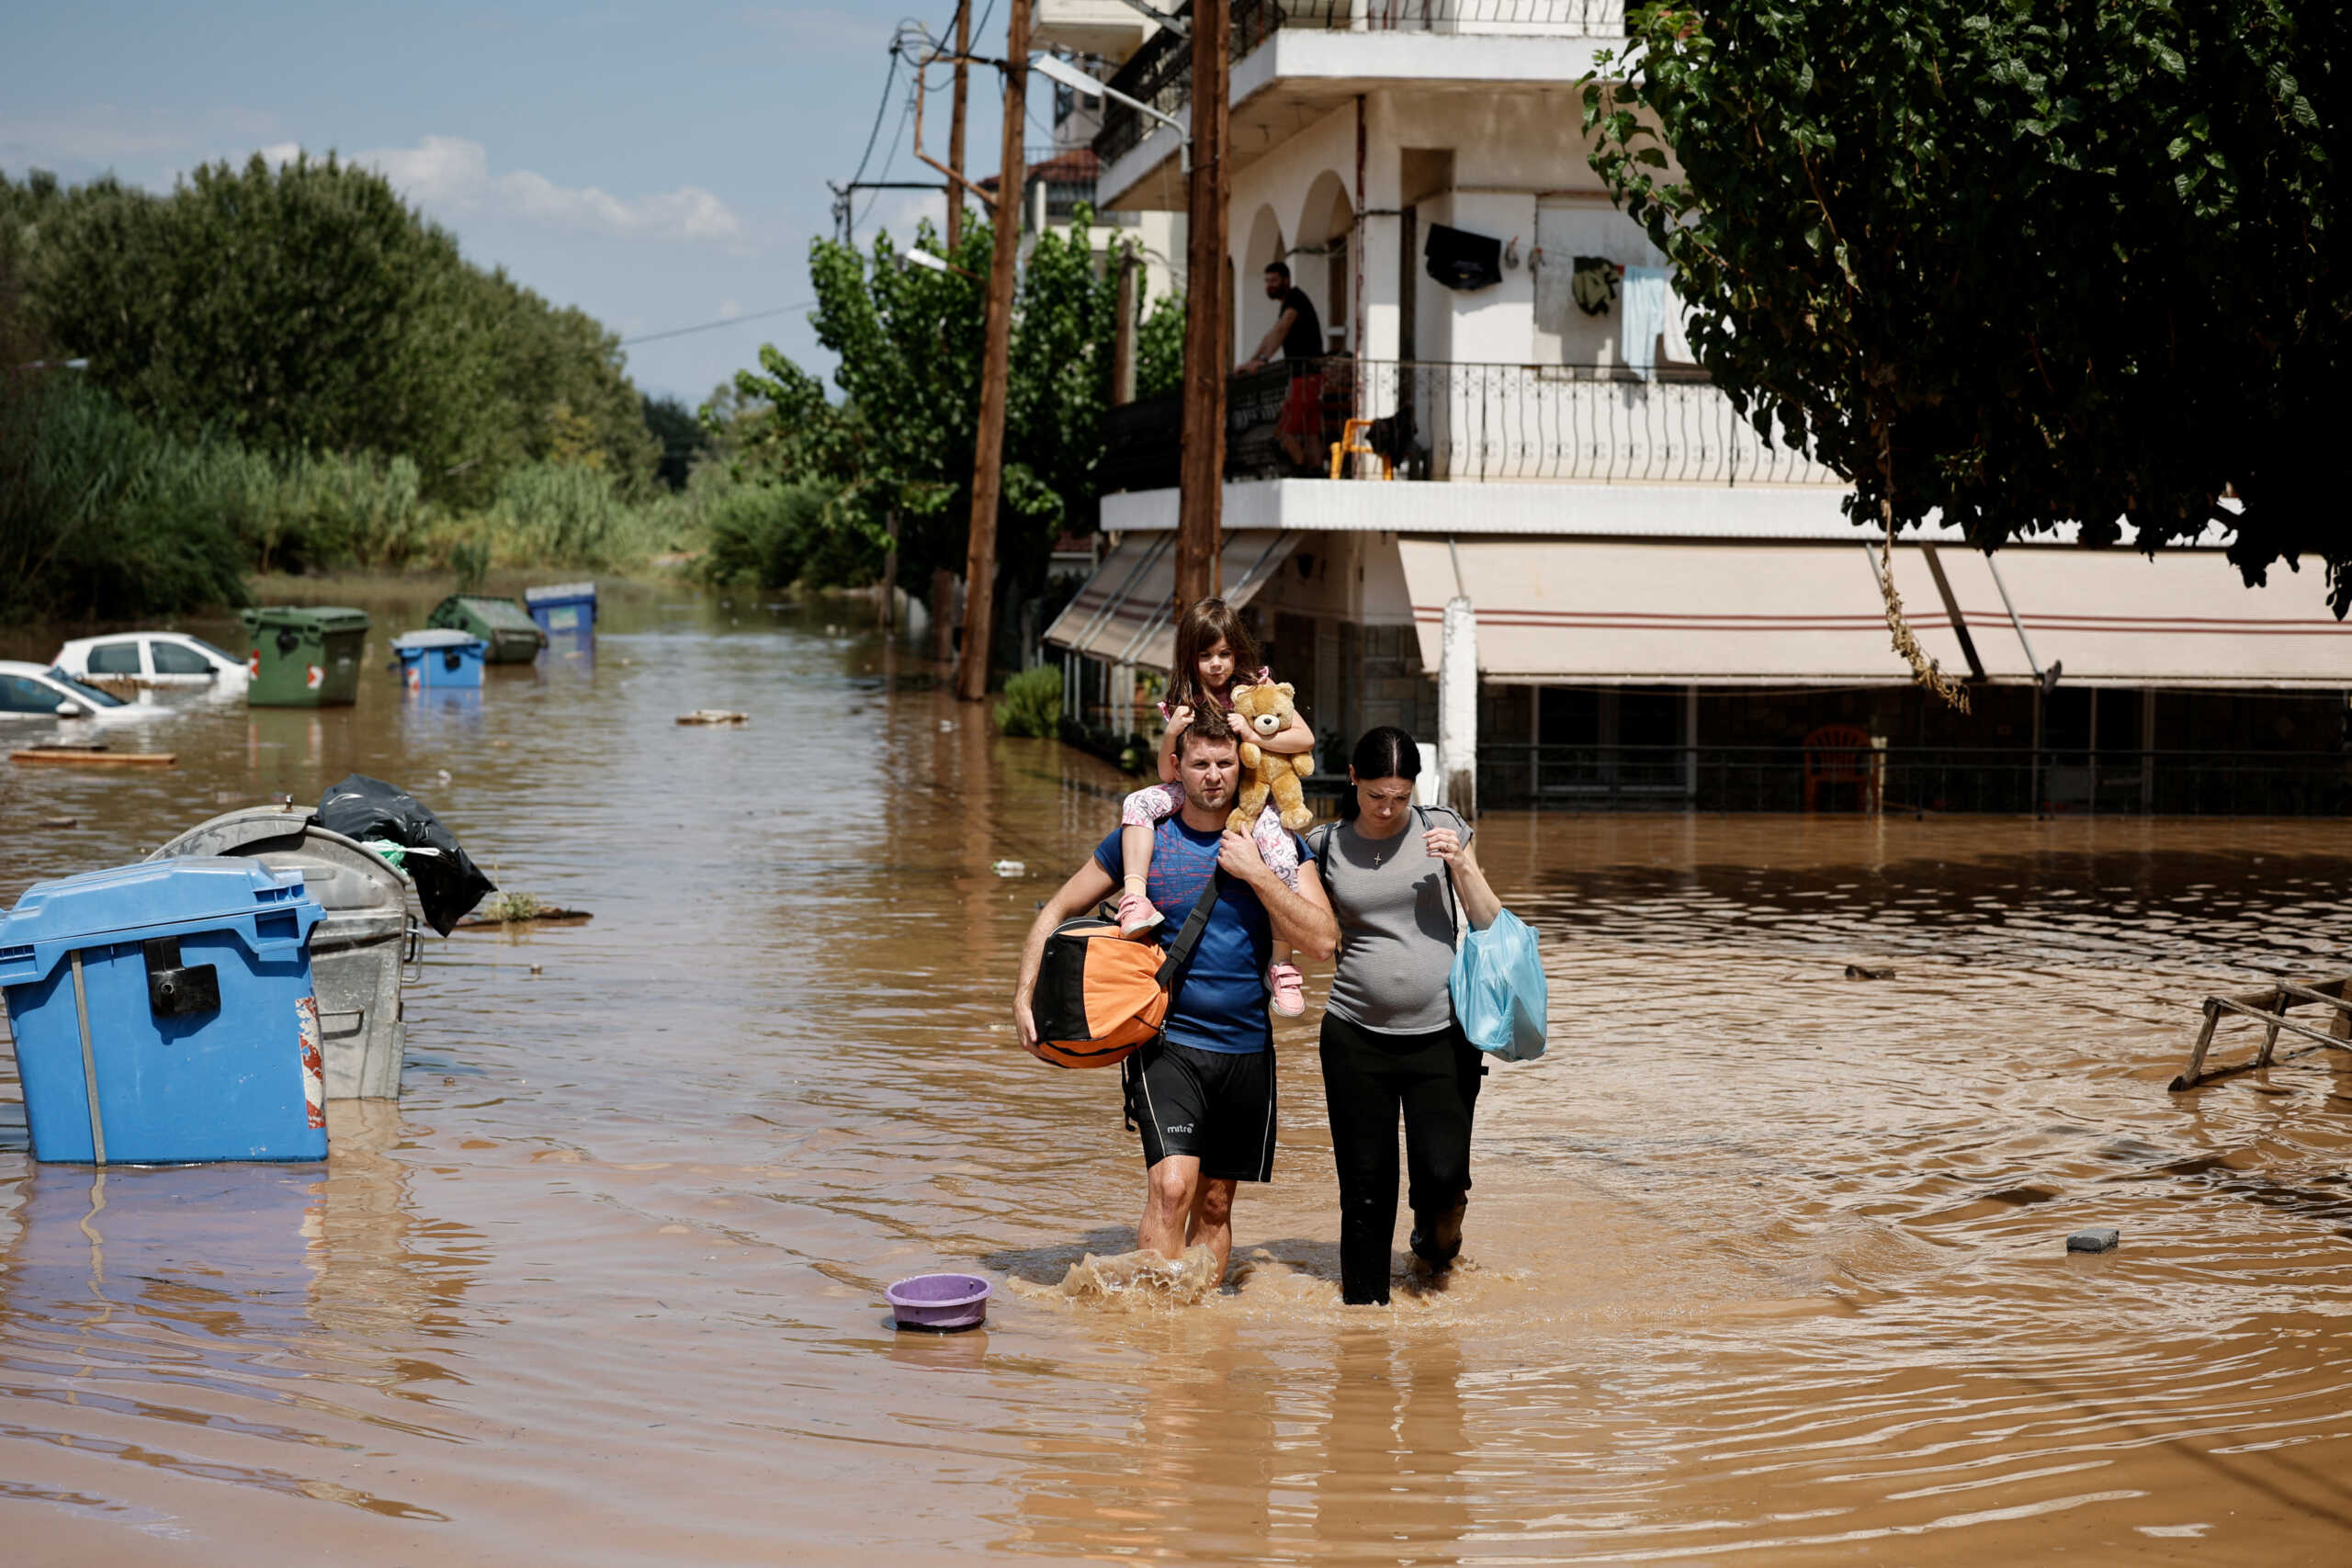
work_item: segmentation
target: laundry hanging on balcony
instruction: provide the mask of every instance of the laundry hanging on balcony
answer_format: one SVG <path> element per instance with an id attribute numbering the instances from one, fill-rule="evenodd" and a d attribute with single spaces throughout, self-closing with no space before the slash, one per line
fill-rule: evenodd
<path id="1" fill-rule="evenodd" d="M 1660 336 L 1666 332 L 1672 297 L 1668 283 L 1670 269 L 1628 266 L 1624 271 L 1621 290 L 1622 314 L 1621 357 L 1627 367 L 1647 373 L 1656 365 Z"/>
<path id="2" fill-rule="evenodd" d="M 1445 288 L 1462 291 L 1473 291 L 1494 286 L 1502 280 L 1500 240 L 1441 224 L 1430 224 L 1424 247 L 1427 274 Z"/>
<path id="3" fill-rule="evenodd" d="M 1670 293 L 1667 304 L 1661 356 L 1668 362 L 1684 365 L 1695 365 L 1699 361 L 1689 339 L 1690 304 L 1678 294 Z"/>
<path id="4" fill-rule="evenodd" d="M 1603 256 L 1578 255 L 1573 258 L 1573 271 L 1570 288 L 1575 305 L 1587 316 L 1600 316 L 1607 313 L 1618 296 L 1622 265 Z"/>

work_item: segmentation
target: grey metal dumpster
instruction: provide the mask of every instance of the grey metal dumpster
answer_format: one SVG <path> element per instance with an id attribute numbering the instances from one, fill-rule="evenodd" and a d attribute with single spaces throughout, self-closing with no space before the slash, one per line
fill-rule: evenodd
<path id="1" fill-rule="evenodd" d="M 404 967 L 417 959 L 420 928 L 410 913 L 409 878 L 355 840 L 317 826 L 313 807 L 271 805 L 232 811 L 186 831 L 148 858 L 232 855 L 254 858 L 272 866 L 300 868 L 305 887 L 326 911 L 311 936 L 311 954 L 322 1039 L 327 1097 L 332 1099 L 398 1099 L 404 1046 L 401 998 Z"/>

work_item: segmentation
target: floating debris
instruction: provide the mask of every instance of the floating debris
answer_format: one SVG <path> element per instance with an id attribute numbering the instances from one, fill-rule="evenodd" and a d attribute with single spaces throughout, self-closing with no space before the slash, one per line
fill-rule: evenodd
<path id="1" fill-rule="evenodd" d="M 991 869 L 999 877 L 1016 878 L 1026 875 L 1025 862 L 1010 859 L 1000 859 L 993 863 Z"/>
<path id="2" fill-rule="evenodd" d="M 11 761 L 21 764 L 33 763 L 96 766 L 175 767 L 176 754 L 165 752 L 148 753 L 110 751 L 103 743 L 80 746 L 71 746 L 55 743 L 39 743 L 9 753 Z"/>
<path id="3" fill-rule="evenodd" d="M 589 911 L 564 908 L 545 903 L 527 892 L 501 891 L 485 901 L 477 911 L 460 919 L 454 930 L 498 929 L 518 925 L 580 924 L 593 918 Z"/>
<path id="4" fill-rule="evenodd" d="M 702 708 L 679 716 L 676 721 L 679 725 L 710 726 L 737 726 L 748 724 L 749 715 L 740 711 L 713 708 Z"/>
<path id="5" fill-rule="evenodd" d="M 1897 973 L 1892 968 L 1872 968 L 1858 964 L 1849 963 L 1845 966 L 1844 975 L 1847 979 L 1866 981 L 1895 978 Z"/>
<path id="6" fill-rule="evenodd" d="M 2066 1248 L 2069 1253 L 2105 1253 L 2115 1249 L 2120 1245 L 2120 1230 L 2110 1227 L 2095 1227 L 2075 1233 L 2067 1238 Z"/>
<path id="7" fill-rule="evenodd" d="M 40 829 L 46 830 L 59 830 L 75 829 L 78 825 L 77 819 L 71 817 L 61 817 L 42 819 L 36 825 Z"/>

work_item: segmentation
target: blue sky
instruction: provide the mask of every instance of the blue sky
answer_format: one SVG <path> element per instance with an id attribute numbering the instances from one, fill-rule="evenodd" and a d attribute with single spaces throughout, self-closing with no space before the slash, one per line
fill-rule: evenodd
<path id="1" fill-rule="evenodd" d="M 72 182 L 104 173 L 162 190 L 197 164 L 266 151 L 339 152 L 385 169 L 425 214 L 451 229 L 472 261 L 498 265 L 555 302 L 581 306 L 628 338 L 807 302 L 807 243 L 833 227 L 826 179 L 845 180 L 856 165 L 883 96 L 890 34 L 903 17 L 946 31 L 954 0 L 841 0 L 826 6 L 715 6 L 116 4 L 83 2 L 70 6 L 13 7 L 0 74 L 0 167 L 15 177 L 43 167 Z M 798 312 L 630 346 L 630 371 L 643 389 L 699 400 L 770 341 L 808 365 L 822 360 Z M 975 178 L 996 167 L 999 90 L 992 72 L 974 72 L 969 144 Z M 880 171 L 905 109 L 904 74 L 890 95 L 868 177 L 923 178 L 906 130 L 887 175 Z M 874 200 L 859 239 L 886 225 L 902 235 L 938 197 L 886 192 Z M 934 67 L 925 144 L 944 157 L 947 73 Z M 1001 52 L 1004 10 L 997 6 L 975 51 Z"/>

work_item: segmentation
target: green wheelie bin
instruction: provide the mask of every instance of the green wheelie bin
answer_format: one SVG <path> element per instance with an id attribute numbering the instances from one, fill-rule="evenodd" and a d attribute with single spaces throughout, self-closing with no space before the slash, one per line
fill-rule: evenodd
<path id="1" fill-rule="evenodd" d="M 460 630 L 488 644 L 483 662 L 491 664 L 530 662 L 547 646 L 548 637 L 522 604 L 514 599 L 484 595 L 453 594 L 442 601 L 430 615 L 427 624 L 430 628 Z"/>
<path id="2" fill-rule="evenodd" d="M 337 607 L 260 607 L 240 612 L 247 635 L 249 681 L 247 694 L 250 706 L 319 706 L 349 705 L 356 701 L 366 636 L 371 622 L 361 610 Z"/>

